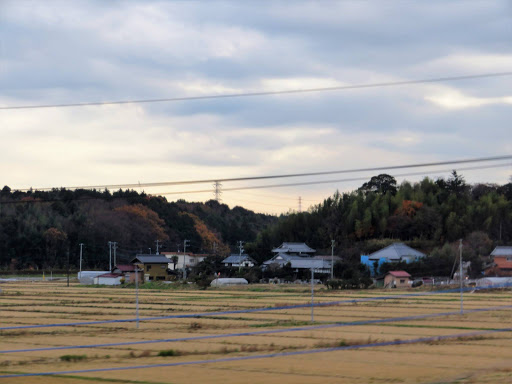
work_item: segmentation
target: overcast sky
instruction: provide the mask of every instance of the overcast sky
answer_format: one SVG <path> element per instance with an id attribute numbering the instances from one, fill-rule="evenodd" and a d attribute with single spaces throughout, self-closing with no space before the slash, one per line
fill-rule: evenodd
<path id="1" fill-rule="evenodd" d="M 512 71 L 512 4 L 508 1 L 281 1 L 56 1 L 0 0 L 0 106 L 11 106 L 180 97 L 323 87 Z M 441 83 L 315 93 L 164 103 L 14 110 L 0 110 L 0 183 L 15 188 L 115 184 L 224 178 L 359 168 L 512 154 L 512 76 Z M 224 192 L 223 201 L 231 206 L 240 205 L 261 212 L 279 213 L 298 208 L 299 195 L 304 209 L 335 192 L 356 189 L 364 181 L 353 181 L 308 186 Z M 512 171 L 511 166 L 485 170 L 461 172 L 469 182 L 507 183 Z M 207 184 L 145 190 L 151 193 L 214 188 Z M 214 197 L 211 192 L 199 194 L 167 195 L 168 199 L 205 200 Z M 321 180 L 309 178 L 252 182 L 256 185 Z M 324 177 L 325 180 L 372 176 L 372 172 Z M 250 183 L 224 183 L 225 189 Z M 424 176 L 410 176 L 406 178 L 414 182 Z"/>

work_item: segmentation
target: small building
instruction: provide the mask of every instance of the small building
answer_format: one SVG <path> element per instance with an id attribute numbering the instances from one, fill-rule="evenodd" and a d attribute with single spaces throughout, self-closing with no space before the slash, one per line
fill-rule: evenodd
<path id="1" fill-rule="evenodd" d="M 485 270 L 485 276 L 506 277 L 512 277 L 512 246 L 498 246 L 490 253 L 491 263 Z"/>
<path id="2" fill-rule="evenodd" d="M 78 272 L 78 279 L 80 283 L 80 284 L 89 285 L 95 284 L 94 282 L 94 278 L 101 275 L 110 273 L 110 271 L 80 271 L 82 272 Z"/>
<path id="3" fill-rule="evenodd" d="M 394 243 L 369 255 L 361 255 L 360 263 L 368 266 L 373 276 L 374 275 L 378 274 L 378 270 L 382 264 L 386 263 L 401 262 L 409 263 L 420 259 L 426 256 L 425 254 L 410 247 L 402 243 Z M 377 264 L 377 268 L 375 271 L 375 264 Z"/>
<path id="4" fill-rule="evenodd" d="M 202 261 L 211 254 L 200 254 L 177 252 L 161 252 L 161 256 L 162 255 L 168 258 L 168 268 L 171 270 L 177 270 L 185 268 L 185 267 L 190 268 L 195 266 Z M 175 256 L 177 261 L 176 263 L 172 262 Z"/>
<path id="5" fill-rule="evenodd" d="M 169 259 L 165 256 L 161 255 L 143 254 L 139 254 L 130 262 L 135 265 L 144 272 L 144 281 L 155 281 L 170 280 L 170 274 L 168 270 Z"/>
<path id="6" fill-rule="evenodd" d="M 240 267 L 252 267 L 256 265 L 256 261 L 252 258 L 249 256 L 245 254 L 240 255 L 236 254 L 232 254 L 223 260 L 222 263 L 227 267 L 239 268 Z"/>
<path id="7" fill-rule="evenodd" d="M 124 276 L 122 274 L 116 273 L 107 273 L 94 277 L 94 284 L 97 285 L 108 285 L 112 286 L 115 285 L 121 285 L 121 280 Z"/>
<path id="8" fill-rule="evenodd" d="M 405 288 L 410 287 L 412 282 L 410 274 L 404 271 L 389 271 L 384 278 L 384 288 Z"/>

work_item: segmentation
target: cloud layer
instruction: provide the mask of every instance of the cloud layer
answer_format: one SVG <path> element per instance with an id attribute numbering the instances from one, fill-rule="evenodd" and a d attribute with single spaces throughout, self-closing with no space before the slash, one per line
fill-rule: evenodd
<path id="1" fill-rule="evenodd" d="M 307 88 L 509 71 L 512 63 L 512 49 L 509 43 L 511 9 L 508 2 L 454 2 L 434 1 L 426 3 L 341 1 L 337 2 L 236 2 L 94 1 L 72 2 L 3 1 L 0 5 L 0 106 L 174 97 Z M 486 156 L 512 153 L 510 129 L 512 78 L 499 78 L 397 87 L 304 94 L 154 104 L 32 110 L 0 110 L 0 172 L 4 183 L 14 188 L 126 183 L 246 176 L 378 166 Z M 226 202 L 268 212 L 281 212 L 297 208 L 298 196 L 313 203 L 335 191 L 356 188 L 360 182 L 223 194 Z M 510 167 L 465 174 L 469 182 L 508 182 Z M 169 196 L 207 200 L 212 194 Z"/>

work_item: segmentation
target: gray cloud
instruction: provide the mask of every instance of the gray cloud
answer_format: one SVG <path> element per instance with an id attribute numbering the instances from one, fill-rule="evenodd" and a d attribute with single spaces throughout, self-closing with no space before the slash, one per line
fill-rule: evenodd
<path id="1" fill-rule="evenodd" d="M 263 7 L 256 1 L 175 2 L 143 1 L 24 2 L 5 1 L 0 3 L 0 69 L 1 105 L 39 104 L 168 97 L 321 86 L 332 83 L 353 84 L 509 70 L 512 60 L 510 8 L 509 2 L 350 2 L 270 2 Z M 24 166 L 30 162 L 57 172 L 44 172 L 44 182 L 58 185 L 111 183 L 114 170 L 121 183 L 146 178 L 157 180 L 164 170 L 175 166 L 174 176 L 216 174 L 225 177 L 249 174 L 319 170 L 366 164 L 481 156 L 510 152 L 510 93 L 512 78 L 500 78 L 451 83 L 313 94 L 200 101 L 131 106 L 37 111 L 0 111 L 2 138 L 0 149 L 4 184 L 35 185 L 41 181 L 39 169 Z M 506 182 L 505 171 L 488 172 L 489 181 Z M 58 165 L 63 156 L 68 156 L 74 170 Z M 33 149 L 28 155 L 14 149 L 23 144 Z M 103 164 L 102 173 L 93 170 Z"/>

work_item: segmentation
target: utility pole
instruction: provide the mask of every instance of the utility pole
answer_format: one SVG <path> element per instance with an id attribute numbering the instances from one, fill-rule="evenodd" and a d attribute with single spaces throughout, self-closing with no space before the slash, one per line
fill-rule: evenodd
<path id="1" fill-rule="evenodd" d="M 460 306 L 460 310 L 461 316 L 463 313 L 463 269 L 462 262 L 463 264 L 462 255 L 462 247 L 463 247 L 462 243 L 462 239 L 460 239 L 459 247 L 460 257 L 460 271 L 459 275 L 460 281 L 460 295 L 461 301 Z"/>
<path id="2" fill-rule="evenodd" d="M 189 246 L 190 246 L 190 240 L 184 240 L 184 259 L 183 263 L 184 279 L 185 281 L 187 277 L 186 262 L 186 247 Z"/>
<path id="3" fill-rule="evenodd" d="M 312 264 L 311 271 L 311 321 L 313 324 L 314 320 L 314 267 Z"/>
<path id="4" fill-rule="evenodd" d="M 244 250 L 243 245 L 243 241 L 239 241 L 239 273 L 241 270 L 241 264 L 242 254 Z"/>
<path id="5" fill-rule="evenodd" d="M 298 212 L 301 213 L 302 209 L 302 200 L 301 196 L 299 196 L 298 201 Z"/>
<path id="6" fill-rule="evenodd" d="M 159 252 L 159 243 L 160 241 L 158 239 L 155 241 L 156 245 L 156 253 L 158 256 Z"/>
<path id="7" fill-rule="evenodd" d="M 217 244 L 215 241 L 213 244 L 213 253 L 216 254 L 217 252 Z"/>
<path id="8" fill-rule="evenodd" d="M 82 265 L 82 249 L 84 244 L 82 243 L 79 244 L 80 248 L 80 257 L 79 272 L 80 272 L 79 276 L 81 279 Z"/>
<path id="9" fill-rule="evenodd" d="M 135 275 L 136 293 L 136 327 L 138 330 L 139 326 L 139 306 L 138 287 L 138 266 L 136 263 L 135 268 Z"/>
<path id="10" fill-rule="evenodd" d="M 113 243 L 114 255 L 114 267 L 116 264 L 116 256 L 117 242 L 113 242 L 112 245 Z"/>
<path id="11" fill-rule="evenodd" d="M 221 198 L 222 191 L 221 190 L 222 185 L 219 181 L 215 181 L 213 185 L 214 187 L 214 192 L 215 200 L 220 203 L 222 201 Z"/>
<path id="12" fill-rule="evenodd" d="M 151 248 L 148 248 L 149 252 L 150 256 L 151 254 Z"/>
<path id="13" fill-rule="evenodd" d="M 331 240 L 331 280 L 334 279 L 334 260 L 333 256 L 334 252 L 335 240 Z"/>
<path id="14" fill-rule="evenodd" d="M 112 242 L 110 241 L 108 242 L 109 248 L 109 270 L 112 271 Z"/>
<path id="15" fill-rule="evenodd" d="M 69 287 L 69 282 L 70 276 L 69 278 L 70 270 L 70 261 L 69 246 L 66 253 L 67 253 L 67 287 Z"/>

